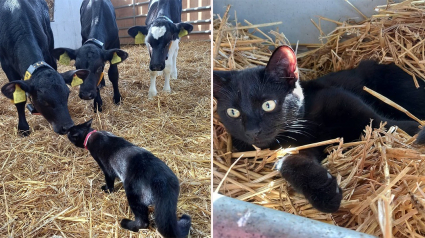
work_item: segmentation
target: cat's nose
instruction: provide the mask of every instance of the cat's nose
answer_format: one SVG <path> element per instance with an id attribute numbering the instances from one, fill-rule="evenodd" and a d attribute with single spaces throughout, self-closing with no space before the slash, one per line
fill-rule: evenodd
<path id="1" fill-rule="evenodd" d="M 251 139 L 256 139 L 258 135 L 261 131 L 261 130 L 257 128 L 255 129 L 251 129 L 246 131 L 246 136 L 250 138 Z"/>

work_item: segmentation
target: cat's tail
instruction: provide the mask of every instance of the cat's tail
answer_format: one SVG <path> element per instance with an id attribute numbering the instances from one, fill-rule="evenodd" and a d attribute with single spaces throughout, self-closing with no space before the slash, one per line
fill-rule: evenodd
<path id="1" fill-rule="evenodd" d="M 166 197 L 172 194 L 167 194 L 160 199 L 156 201 L 155 206 L 155 222 L 158 230 L 160 234 L 164 237 L 173 237 L 184 238 L 189 234 L 189 230 L 191 225 L 191 216 L 184 214 L 181 216 L 179 221 L 177 221 L 176 210 L 176 205 L 177 207 L 176 200 L 178 199 L 173 199 L 172 196 Z"/>

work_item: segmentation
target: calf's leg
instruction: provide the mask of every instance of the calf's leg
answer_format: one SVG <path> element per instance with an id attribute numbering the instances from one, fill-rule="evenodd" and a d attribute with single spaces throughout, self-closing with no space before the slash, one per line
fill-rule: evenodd
<path id="1" fill-rule="evenodd" d="M 102 108 L 103 102 L 100 94 L 100 90 L 101 89 L 97 88 L 97 93 L 95 98 L 94 99 L 94 112 L 96 113 L 97 111 L 102 112 Z"/>
<path id="2" fill-rule="evenodd" d="M 23 136 L 27 136 L 30 135 L 29 125 L 26 119 L 25 112 L 25 106 L 26 102 L 22 102 L 22 103 L 15 104 L 18 114 L 18 133 Z M 21 80 L 21 76 L 13 70 L 9 64 L 4 63 L 2 60 L 1 65 L 9 81 L 9 82 L 17 80 Z"/>
<path id="3" fill-rule="evenodd" d="M 176 44 L 176 48 L 174 49 L 174 53 L 172 57 L 172 63 L 171 78 L 173 79 L 177 79 L 178 72 L 177 69 L 176 65 L 178 52 L 179 48 L 179 40 L 177 40 L 172 44 Z"/>
<path id="4" fill-rule="evenodd" d="M 170 78 L 172 67 L 172 60 L 168 60 L 164 63 L 166 63 L 164 70 L 163 69 L 165 81 L 163 91 L 169 93 L 171 92 L 170 83 Z"/>
<path id="5" fill-rule="evenodd" d="M 111 82 L 113 86 L 114 95 L 113 96 L 113 100 L 115 104 L 119 104 L 121 101 L 121 97 L 118 86 L 119 75 L 118 68 L 116 64 L 111 64 L 109 69 L 108 72 L 109 79 Z"/>
<path id="6" fill-rule="evenodd" d="M 156 84 L 156 79 L 158 72 L 159 71 L 150 71 L 150 84 L 148 96 L 148 99 L 152 99 L 157 95 Z"/>

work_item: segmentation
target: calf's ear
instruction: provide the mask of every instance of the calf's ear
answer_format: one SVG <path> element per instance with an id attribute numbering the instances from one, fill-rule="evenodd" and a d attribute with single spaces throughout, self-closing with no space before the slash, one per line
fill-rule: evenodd
<path id="1" fill-rule="evenodd" d="M 90 73 L 90 71 L 85 69 L 81 69 L 79 70 L 71 70 L 60 74 L 64 80 L 66 84 L 73 86 L 71 87 L 77 86 L 83 83 L 84 81 Z"/>
<path id="2" fill-rule="evenodd" d="M 118 49 L 112 49 L 110 50 L 104 50 L 103 55 L 104 53 L 104 60 L 110 61 L 111 64 L 117 64 L 122 62 L 128 58 L 128 53 L 122 50 Z"/>
<path id="3" fill-rule="evenodd" d="M 26 92 L 30 93 L 31 91 L 31 87 L 28 81 L 18 80 L 7 83 L 1 89 L 1 91 L 7 98 L 12 99 L 15 104 L 17 103 L 26 102 Z"/>
<path id="4" fill-rule="evenodd" d="M 193 26 L 191 24 L 185 23 L 178 23 L 176 24 L 178 37 L 180 38 L 187 35 L 193 30 Z"/>
<path id="5" fill-rule="evenodd" d="M 135 44 L 141 44 L 145 43 L 145 37 L 146 35 L 147 37 L 149 28 L 146 26 L 135 26 L 128 29 L 128 33 L 131 37 L 135 38 Z"/>
<path id="6" fill-rule="evenodd" d="M 59 63 L 65 65 L 69 65 L 70 61 L 76 59 L 76 50 L 71 49 L 67 48 L 57 48 L 52 51 L 52 56 L 58 60 L 59 60 Z"/>

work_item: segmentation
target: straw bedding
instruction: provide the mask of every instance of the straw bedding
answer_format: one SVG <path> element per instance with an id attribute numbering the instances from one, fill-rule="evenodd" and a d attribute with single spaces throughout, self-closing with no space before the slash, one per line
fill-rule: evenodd
<path id="1" fill-rule="evenodd" d="M 278 157 L 317 145 L 309 145 L 277 151 L 264 150 L 241 152 L 232 151 L 231 138 L 221 123 L 219 117 L 214 112 L 213 123 L 213 187 L 221 193 L 231 197 L 344 227 L 382 237 L 425 237 L 425 177 L 424 150 L 413 145 L 415 139 L 396 127 L 388 128 L 383 127 L 371 129 L 367 124 L 358 142 L 346 143 L 339 138 L 321 143 L 330 145 L 327 150 L 329 153 L 323 164 L 337 179 L 344 192 L 341 207 L 338 212 L 331 214 L 322 213 L 313 208 L 302 195 L 295 193 L 291 186 L 272 168 Z M 321 16 L 318 23 L 313 21 L 319 30 L 323 44 L 317 45 L 299 44 L 313 49 L 297 55 L 302 80 L 312 79 L 330 72 L 354 67 L 363 59 L 374 59 L 382 63 L 394 62 L 411 75 L 413 84 L 425 74 L 424 66 L 425 26 L 422 21 L 425 11 L 425 1 L 405 1 L 399 4 L 377 7 L 378 14 L 359 23 L 334 21 Z M 223 16 L 218 16 L 214 21 L 214 68 L 220 70 L 239 69 L 266 64 L 271 53 L 268 46 L 276 46 L 289 43 L 282 32 L 271 31 L 268 35 L 245 20 L 244 24 L 235 23 L 246 28 L 237 30 L 234 23 L 227 22 L 227 13 Z M 334 22 L 337 26 L 334 31 L 326 35 L 320 30 L 320 23 L 324 20 Z M 252 30 L 260 32 L 264 37 L 252 36 Z"/>
<path id="2" fill-rule="evenodd" d="M 119 224 L 122 218 L 134 218 L 128 204 L 122 184 L 116 179 L 116 193 L 106 194 L 99 188 L 104 184 L 104 176 L 97 164 L 86 150 L 74 147 L 66 137 L 55 134 L 49 124 L 40 116 L 33 116 L 26 112 L 32 134 L 25 138 L 17 136 L 17 115 L 15 107 L 5 97 L 1 95 L 0 116 L 0 130 L 2 141 L 0 145 L 0 222 L 0 237 L 159 237 L 155 227 L 135 233 L 122 229 Z M 78 88 L 72 88 L 69 100 L 69 111 L 76 125 L 93 117 L 93 127 L 98 130 L 106 130 L 150 151 L 165 162 L 179 178 L 181 187 L 178 205 L 178 215 L 187 214 L 192 217 L 191 237 L 210 237 L 210 114 L 210 42 L 182 42 L 180 46 L 178 61 L 179 79 L 171 81 L 172 94 L 168 95 L 162 92 L 163 77 L 158 77 L 158 97 L 148 101 L 149 75 L 148 71 L 149 57 L 145 46 L 126 46 L 122 48 L 130 54 L 128 59 L 118 66 L 120 71 L 120 86 L 123 102 L 118 107 L 112 103 L 112 87 L 105 72 L 106 86 L 101 91 L 104 103 L 103 113 L 94 114 L 92 110 L 92 101 L 81 100 L 78 96 Z M 5 74 L 0 71 L 0 84 L 4 85 L 7 81 Z M 73 67 L 60 65 L 58 71 L 63 72 Z"/>

